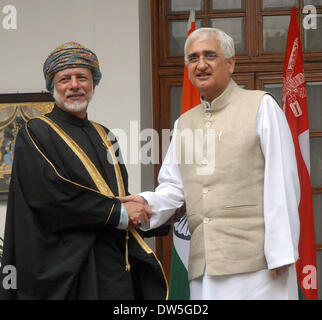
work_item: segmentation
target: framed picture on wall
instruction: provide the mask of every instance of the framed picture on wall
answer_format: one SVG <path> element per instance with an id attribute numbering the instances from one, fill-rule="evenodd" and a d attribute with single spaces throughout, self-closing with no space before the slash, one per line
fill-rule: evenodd
<path id="1" fill-rule="evenodd" d="M 41 93 L 32 93 L 10 94 L 0 94 L 0 200 L 6 201 L 8 194 L 14 153 L 15 141 L 19 129 L 30 119 L 37 116 L 50 112 L 54 105 L 54 100 L 50 93 L 43 92 Z"/>

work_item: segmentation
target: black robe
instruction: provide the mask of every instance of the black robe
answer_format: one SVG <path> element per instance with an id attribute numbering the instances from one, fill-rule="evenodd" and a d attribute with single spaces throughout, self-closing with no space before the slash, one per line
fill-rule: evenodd
<path id="1" fill-rule="evenodd" d="M 17 273 L 17 289 L 6 289 L 0 284 L 0 298 L 5 299 L 161 299 L 167 299 L 168 289 L 162 268 L 153 253 L 148 254 L 131 233 L 128 243 L 128 254 L 131 270 L 126 272 L 125 245 L 126 232 L 116 228 L 119 222 L 121 204 L 118 199 L 107 197 L 96 191 L 96 187 L 81 161 L 62 139 L 48 124 L 37 118 L 29 121 L 26 127 L 21 128 L 16 139 L 15 153 L 8 200 L 2 267 L 9 265 L 15 266 Z M 47 116 L 62 128 L 81 148 L 89 157 L 105 180 L 116 197 L 118 193 L 117 182 L 113 165 L 107 161 L 107 151 L 98 133 L 88 119 L 80 119 L 69 114 L 56 106 Z M 128 195 L 128 179 L 125 166 L 120 164 L 125 190 Z M 115 138 L 111 136 L 111 132 L 105 129 L 113 143 L 116 156 L 119 156 L 119 149 Z M 2 279 L 7 275 L 1 272 Z"/>

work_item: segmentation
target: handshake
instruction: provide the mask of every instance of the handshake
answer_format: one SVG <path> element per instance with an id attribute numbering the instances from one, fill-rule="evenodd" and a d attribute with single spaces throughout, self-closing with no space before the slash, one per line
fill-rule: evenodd
<path id="1" fill-rule="evenodd" d="M 143 224 L 147 223 L 152 216 L 152 211 L 147 201 L 142 196 L 136 195 L 131 195 L 129 196 L 121 197 L 117 197 L 122 203 L 126 209 L 128 214 L 129 220 L 129 224 L 137 228 L 142 226 Z M 176 222 L 180 220 L 186 211 L 185 202 L 182 206 L 175 211 L 173 216 L 164 224 L 171 225 Z"/>
<path id="2" fill-rule="evenodd" d="M 129 220 L 129 225 L 131 225 L 137 228 L 141 226 L 147 222 L 151 218 L 152 214 L 151 208 L 150 207 L 148 203 L 142 196 L 136 195 L 131 195 L 129 196 L 121 197 L 117 197 L 122 203 L 126 209 L 128 214 Z"/>

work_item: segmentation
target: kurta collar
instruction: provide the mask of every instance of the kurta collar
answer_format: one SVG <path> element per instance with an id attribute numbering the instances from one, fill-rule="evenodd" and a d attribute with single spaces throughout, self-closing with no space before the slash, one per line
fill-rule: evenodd
<path id="1" fill-rule="evenodd" d="M 87 114 L 85 119 L 81 119 L 65 111 L 60 108 L 55 104 L 55 105 L 51 113 L 51 115 L 59 119 L 72 124 L 80 127 L 89 126 L 91 125 L 89 120 L 87 118 Z"/>
<path id="2" fill-rule="evenodd" d="M 238 86 L 233 79 L 231 79 L 227 87 L 223 93 L 212 101 L 211 103 L 207 102 L 202 96 L 201 99 L 201 104 L 204 112 L 215 112 L 220 110 L 224 108 L 231 102 L 232 96 L 231 94 Z"/>

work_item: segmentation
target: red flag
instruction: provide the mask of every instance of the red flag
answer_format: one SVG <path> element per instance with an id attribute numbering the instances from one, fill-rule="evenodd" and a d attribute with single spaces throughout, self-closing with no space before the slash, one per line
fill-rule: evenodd
<path id="1" fill-rule="evenodd" d="M 183 87 L 182 98 L 181 109 L 181 113 L 183 113 L 187 111 L 193 107 L 199 104 L 200 104 L 200 94 L 198 90 L 193 86 L 189 79 L 187 66 L 185 64 L 184 69 Z M 193 11 L 191 11 L 190 14 L 188 25 L 188 36 L 194 31 L 196 27 L 195 24 L 195 16 Z"/>
<path id="2" fill-rule="evenodd" d="M 301 192 L 301 197 L 299 206 L 300 228 L 299 251 L 299 259 L 296 264 L 299 293 L 300 298 L 304 298 L 310 300 L 318 300 L 316 265 L 316 253 L 314 223 L 312 194 L 311 190 L 310 173 L 309 123 L 308 119 L 307 100 L 304 73 L 302 48 L 299 29 L 297 22 L 297 9 L 293 6 L 291 15 L 291 19 L 288 34 L 284 65 L 283 80 L 283 108 L 290 127 L 295 148 Z"/>

